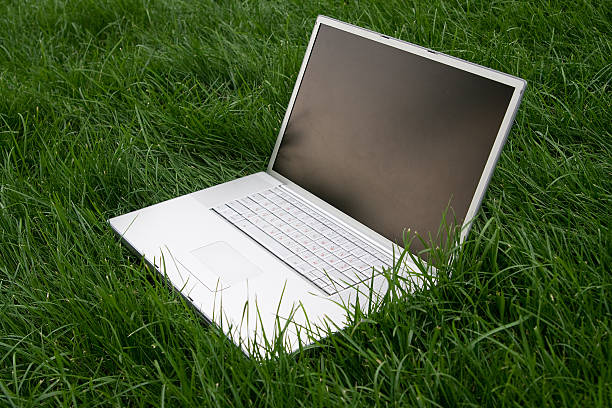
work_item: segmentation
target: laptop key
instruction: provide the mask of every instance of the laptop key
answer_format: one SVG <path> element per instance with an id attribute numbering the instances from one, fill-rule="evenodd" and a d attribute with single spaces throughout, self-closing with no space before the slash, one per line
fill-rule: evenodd
<path id="1" fill-rule="evenodd" d="M 356 248 L 349 252 L 353 255 L 359 258 L 367 254 L 368 253 L 361 248 Z"/>
<path id="2" fill-rule="evenodd" d="M 285 262 L 292 266 L 300 265 L 303 261 L 301 258 L 295 255 L 294 255 L 285 260 Z"/>
<path id="3" fill-rule="evenodd" d="M 334 266 L 341 261 L 340 259 L 333 255 L 332 255 L 325 258 L 325 261 L 331 265 Z"/>
<path id="4" fill-rule="evenodd" d="M 369 254 L 376 256 L 377 252 L 378 254 L 378 249 L 371 245 L 368 246 L 364 248 Z"/>
<path id="5" fill-rule="evenodd" d="M 304 223 L 310 226 L 317 224 L 318 222 L 317 220 L 311 217 L 308 218 L 301 221 L 305 222 Z"/>
<path id="6" fill-rule="evenodd" d="M 331 234 L 331 233 L 335 234 L 335 232 L 328 227 L 326 226 L 324 226 L 319 230 L 318 231 L 325 236 L 327 236 Z"/>
<path id="7" fill-rule="evenodd" d="M 310 225 L 311 227 L 312 228 L 317 231 L 321 231 L 321 229 L 325 228 L 324 224 L 321 223 L 317 221 L 317 222 Z"/>
<path id="8" fill-rule="evenodd" d="M 306 248 L 312 252 L 314 252 L 320 250 L 320 246 L 319 246 L 314 242 L 311 241 L 311 242 L 305 245 Z"/>
<path id="9" fill-rule="evenodd" d="M 329 268 L 329 269 L 325 271 L 325 277 L 328 279 L 332 286 L 336 286 L 342 289 L 344 289 L 352 285 L 354 283 L 341 273 L 333 268 Z"/>
<path id="10" fill-rule="evenodd" d="M 330 229 L 331 230 L 330 231 L 324 234 L 326 238 L 333 241 L 335 239 L 339 237 L 339 235 L 334 231 Z M 326 227 L 327 228 L 329 229 L 330 228 Z"/>
<path id="11" fill-rule="evenodd" d="M 238 200 L 237 200 L 239 203 L 248 208 L 249 208 L 255 203 L 247 197 L 246 197 Z"/>
<path id="12" fill-rule="evenodd" d="M 228 207 L 227 208 L 220 212 L 218 213 L 225 218 L 229 218 L 230 216 L 238 214 L 237 212 L 232 209 Z"/>
<path id="13" fill-rule="evenodd" d="M 296 239 L 300 244 L 306 247 L 307 247 L 313 242 L 307 237 L 302 235 Z"/>
<path id="14" fill-rule="evenodd" d="M 315 268 L 315 269 L 312 270 L 306 273 L 305 275 L 314 281 L 314 280 L 323 278 L 324 276 L 323 272 Z"/>
<path id="15" fill-rule="evenodd" d="M 342 246 L 345 244 L 350 242 L 349 240 L 336 233 L 336 236 L 329 236 L 328 238 L 335 243 L 340 246 Z M 353 247 L 357 247 L 354 245 L 353 243 Z"/>
<path id="16" fill-rule="evenodd" d="M 244 230 L 244 228 L 247 228 L 252 225 L 248 220 L 244 219 L 235 223 L 234 225 L 238 227 L 239 229 Z"/>
<path id="17" fill-rule="evenodd" d="M 351 255 L 350 254 L 348 251 L 347 251 L 343 249 L 340 249 L 334 253 L 338 258 L 343 259 Z"/>
<path id="18" fill-rule="evenodd" d="M 274 236 L 280 234 L 281 232 L 273 226 L 269 224 L 259 227 L 266 233 L 271 236 Z"/>
<path id="19" fill-rule="evenodd" d="M 344 275 L 351 279 L 356 283 L 358 283 L 364 281 L 368 279 L 368 276 L 364 273 L 353 268 L 351 268 L 345 271 L 344 270 Z"/>
<path id="20" fill-rule="evenodd" d="M 228 217 L 228 219 L 234 223 L 239 221 L 245 218 L 241 215 L 239 214 L 235 214 Z"/>
<path id="21" fill-rule="evenodd" d="M 350 252 L 351 251 L 358 247 L 353 243 L 349 241 L 345 241 L 347 242 L 343 244 L 339 244 L 341 247 L 343 249 Z"/>
<path id="22" fill-rule="evenodd" d="M 310 216 L 304 212 L 301 212 L 294 215 L 298 220 L 304 221 L 306 219 L 310 218 Z"/>
<path id="23" fill-rule="evenodd" d="M 303 211 L 310 215 L 317 215 L 318 213 L 307 205 L 305 206 L 307 207 L 303 208 Z"/>
<path id="24" fill-rule="evenodd" d="M 273 230 L 269 231 L 268 232 L 270 236 L 274 237 L 280 234 L 282 234 L 282 233 L 279 229 L 275 228 Z"/>
<path id="25" fill-rule="evenodd" d="M 328 250 L 328 251 L 332 253 L 336 253 L 337 251 L 341 250 L 341 247 L 333 243 L 331 243 L 324 247 Z"/>
<path id="26" fill-rule="evenodd" d="M 222 213 L 228 209 L 230 208 L 227 205 L 223 204 L 215 207 L 213 207 L 213 210 L 219 213 Z"/>
<path id="27" fill-rule="evenodd" d="M 287 223 L 288 225 L 292 226 L 293 222 L 296 221 L 296 218 L 291 215 L 288 215 L 284 218 L 283 218 Z"/>
<path id="28" fill-rule="evenodd" d="M 304 237 L 304 235 L 302 235 L 300 231 L 294 230 L 287 234 L 290 236 L 290 237 L 296 240 L 298 240 L 302 237 Z"/>
<path id="29" fill-rule="evenodd" d="M 299 244 L 290 250 L 294 251 L 292 252 L 299 255 L 300 254 L 308 250 L 303 246 Z"/>
<path id="30" fill-rule="evenodd" d="M 338 271 L 343 272 L 349 269 L 350 269 L 350 265 L 347 263 L 341 260 L 334 265 L 334 266 Z"/>
<path id="31" fill-rule="evenodd" d="M 285 223 L 290 224 L 290 222 L 293 217 L 288 213 L 281 213 L 283 214 L 279 214 L 278 217 L 279 218 L 285 222 Z"/>
<path id="32" fill-rule="evenodd" d="M 269 207 L 269 211 L 276 215 L 277 217 L 281 215 L 286 213 L 282 208 L 274 206 L 275 207 Z"/>
<path id="33" fill-rule="evenodd" d="M 370 245 L 359 239 L 350 239 L 349 237 L 350 240 L 360 247 L 365 249 L 366 248 L 370 247 Z"/>
<path id="34" fill-rule="evenodd" d="M 270 201 L 266 199 L 263 199 L 258 203 L 262 206 L 268 209 L 275 208 L 277 207 Z"/>
<path id="35" fill-rule="evenodd" d="M 329 266 L 322 260 L 318 258 L 312 258 L 307 261 L 309 263 L 316 268 L 320 270 L 323 270 Z"/>
<path id="36" fill-rule="evenodd" d="M 265 222 L 270 222 L 274 220 L 276 218 L 273 214 L 266 210 L 258 213 L 257 213 L 259 216 L 261 218 L 265 220 L 267 221 Z"/>
<path id="37" fill-rule="evenodd" d="M 380 269 L 387 266 L 384 262 L 377 258 L 372 255 L 368 255 L 360 259 L 364 262 L 373 267 L 377 269 Z"/>
<path id="38" fill-rule="evenodd" d="M 299 231 L 303 234 L 307 234 L 314 231 L 313 229 L 308 226 L 309 225 L 304 224 L 303 226 L 299 228 Z"/>
<path id="39" fill-rule="evenodd" d="M 248 235 L 278 257 L 283 260 L 289 257 L 294 256 L 292 252 L 280 244 L 275 241 L 260 229 L 253 225 L 246 225 L 242 230 Z"/>
<path id="40" fill-rule="evenodd" d="M 369 280 L 373 277 L 380 274 L 371 268 L 358 272 L 363 276 L 364 276 L 364 280 Z"/>
<path id="41" fill-rule="evenodd" d="M 371 268 L 369 265 L 357 258 L 353 257 L 354 258 L 345 259 L 344 261 L 348 263 L 351 267 L 359 271 L 362 271 Z"/>
<path id="42" fill-rule="evenodd" d="M 300 254 L 300 257 L 306 261 L 310 259 L 317 256 L 314 253 L 307 250 Z"/>
<path id="43" fill-rule="evenodd" d="M 271 225 L 262 218 L 260 217 L 258 218 L 254 218 L 256 219 L 252 220 L 252 223 L 260 228 L 262 228 L 266 226 L 270 226 Z"/>
<path id="44" fill-rule="evenodd" d="M 253 211 L 259 215 L 268 214 L 269 212 L 267 209 L 262 206 L 258 204 L 257 205 Z"/>
<path id="45" fill-rule="evenodd" d="M 306 234 L 310 239 L 314 241 L 322 237 L 322 235 L 314 230 Z"/>
<path id="46" fill-rule="evenodd" d="M 290 226 L 286 224 L 280 227 L 281 231 L 282 231 L 286 234 L 288 234 L 295 230 Z"/>
<path id="47" fill-rule="evenodd" d="M 281 233 L 274 237 L 274 239 L 284 245 L 289 241 L 292 240 L 286 235 Z"/>
<path id="48" fill-rule="evenodd" d="M 316 241 L 317 243 L 318 244 L 324 247 L 330 244 L 331 243 L 328 238 L 322 237 Z"/>
<path id="49" fill-rule="evenodd" d="M 347 280 L 356 284 L 360 283 L 362 280 L 361 276 L 357 274 L 357 270 L 353 269 L 354 268 L 350 268 L 342 272 L 342 273 L 346 280 Z"/>
<path id="50" fill-rule="evenodd" d="M 322 248 L 319 248 L 314 252 L 316 256 L 322 259 L 330 255 L 326 250 Z"/>
<path id="51" fill-rule="evenodd" d="M 304 274 L 311 271 L 315 269 L 314 267 L 313 267 L 309 264 L 305 262 L 301 262 L 303 263 L 293 266 L 299 273 Z"/>
<path id="52" fill-rule="evenodd" d="M 305 225 L 305 224 L 297 219 L 295 219 L 288 223 L 293 227 L 293 228 L 298 229 L 303 226 Z"/>
<path id="53" fill-rule="evenodd" d="M 366 263 L 374 266 L 375 264 L 376 263 L 381 262 L 375 256 L 368 254 L 365 255 L 360 257 L 361 260 Z"/>
<path id="54" fill-rule="evenodd" d="M 274 220 L 269 223 L 273 225 L 273 226 L 280 229 L 282 227 L 286 225 L 286 223 L 282 220 L 278 218 Z"/>
<path id="55" fill-rule="evenodd" d="M 254 220 L 260 217 L 259 216 L 259 215 L 255 213 L 251 212 L 252 213 L 246 214 L 245 213 L 244 217 L 249 220 Z"/>
<path id="56" fill-rule="evenodd" d="M 295 253 L 294 249 L 296 249 L 299 245 L 298 243 L 289 237 L 287 235 L 287 239 L 282 242 L 282 244 L 293 252 Z"/>
<path id="57" fill-rule="evenodd" d="M 236 200 L 229 202 L 227 205 L 237 212 L 241 214 L 249 211 L 249 209 L 243 205 L 237 200 Z"/>
<path id="58" fill-rule="evenodd" d="M 287 211 L 294 216 L 298 216 L 296 215 L 303 213 L 299 208 L 295 207 Z"/>

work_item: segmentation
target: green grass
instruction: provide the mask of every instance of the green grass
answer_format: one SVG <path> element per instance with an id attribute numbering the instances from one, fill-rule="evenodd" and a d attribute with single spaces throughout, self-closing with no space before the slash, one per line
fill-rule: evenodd
<path id="1" fill-rule="evenodd" d="M 608 1 L 397 1 L 162 1 L 149 0 L 1 1 L 0 6 L 0 406 L 331 406 L 340 405 L 475 406 L 610 406 L 612 402 L 611 270 L 612 262 L 611 201 L 612 183 L 611 86 L 612 4 Z M 427 291 L 385 301 L 376 312 L 315 347 L 297 355 L 282 354 L 261 363 L 248 359 L 217 330 L 204 325 L 192 309 L 121 245 L 105 222 L 109 217 L 265 169 L 316 15 L 325 14 L 525 78 L 530 84 L 471 235 L 454 262 L 452 276 L 442 272 L 439 284 Z"/>

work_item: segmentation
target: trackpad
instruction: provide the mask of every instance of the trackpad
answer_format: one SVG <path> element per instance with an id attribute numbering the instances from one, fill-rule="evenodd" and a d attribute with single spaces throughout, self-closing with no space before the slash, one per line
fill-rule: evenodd
<path id="1" fill-rule="evenodd" d="M 217 275 L 223 287 L 228 286 L 259 274 L 262 272 L 257 266 L 244 257 L 241 253 L 234 249 L 231 245 L 224 241 L 218 241 L 191 251 L 191 254 L 200 262 Z"/>

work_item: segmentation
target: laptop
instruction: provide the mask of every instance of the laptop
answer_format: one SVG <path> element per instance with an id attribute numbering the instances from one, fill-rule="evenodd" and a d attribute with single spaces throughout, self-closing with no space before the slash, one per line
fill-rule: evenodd
<path id="1" fill-rule="evenodd" d="M 318 16 L 269 163 L 267 170 L 173 199 L 108 220 L 123 242 L 151 265 L 203 316 L 220 329 L 249 356 L 265 356 L 280 347 L 292 352 L 346 326 L 350 308 L 386 293 L 390 270 L 416 289 L 424 285 L 424 276 L 437 271 L 427 250 L 452 238 L 439 231 L 445 217 L 459 227 L 458 242 L 464 241 L 482 200 L 517 111 L 526 85 L 525 80 L 324 16 Z"/>

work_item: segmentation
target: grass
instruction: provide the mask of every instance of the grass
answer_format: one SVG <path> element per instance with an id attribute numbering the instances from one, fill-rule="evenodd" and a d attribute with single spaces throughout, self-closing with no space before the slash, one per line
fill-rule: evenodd
<path id="1" fill-rule="evenodd" d="M 611 269 L 612 263 L 611 200 L 612 185 L 611 100 L 612 9 L 607 1 L 399 1 L 165 1 L 147 0 L 13 1 L 0 1 L 0 406 L 360 406 L 383 405 L 434 406 L 610 406 L 612 402 Z M 325 14 L 525 78 L 528 89 L 471 235 L 453 263 L 453 275 L 443 274 L 437 287 L 408 296 L 388 298 L 378 310 L 313 349 L 259 363 L 245 358 L 217 329 L 206 327 L 190 308 L 120 244 L 105 222 L 109 217 L 265 169 L 316 15 Z"/>

